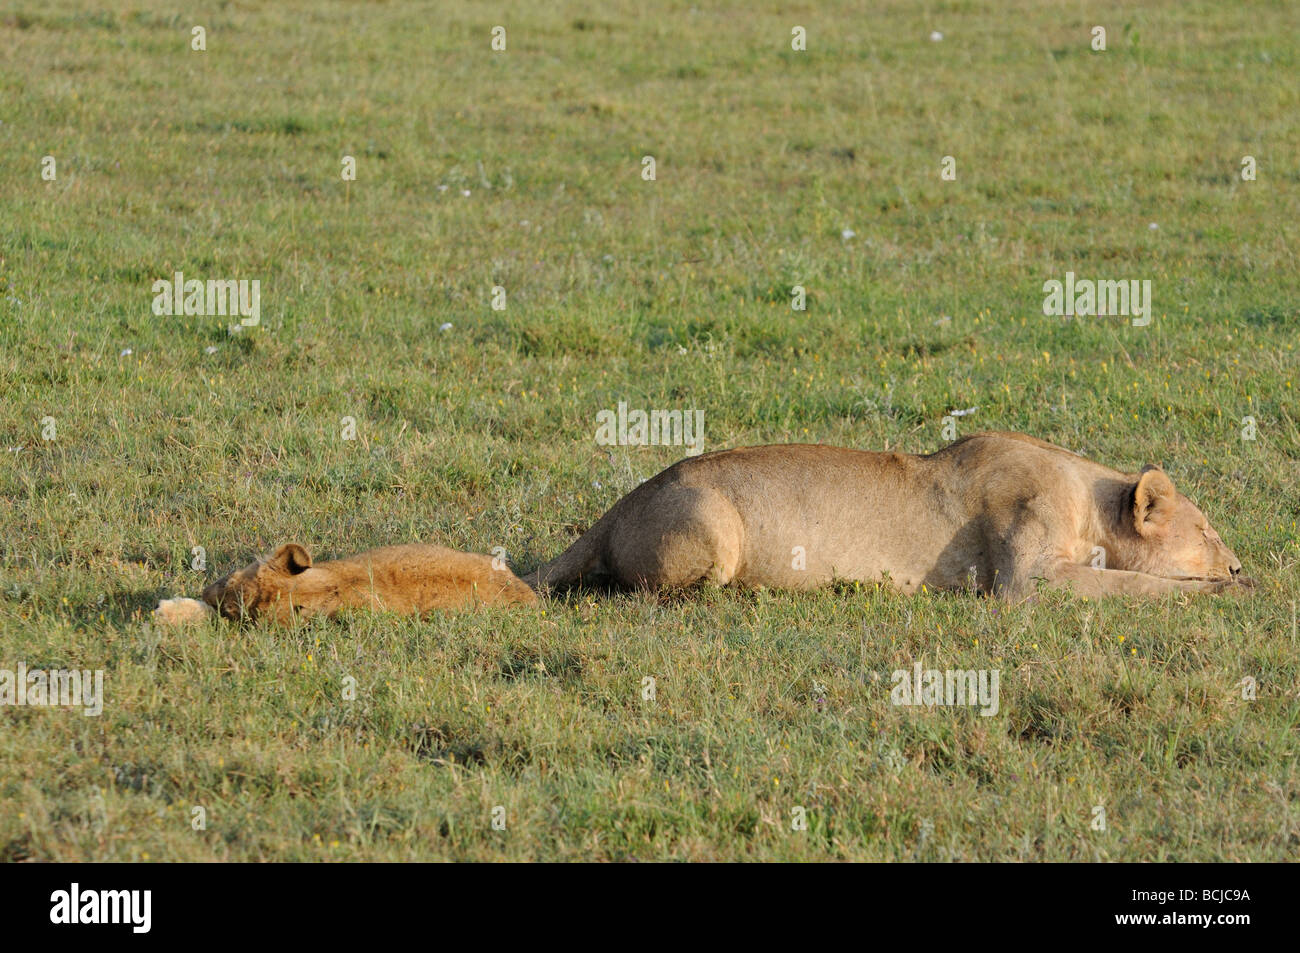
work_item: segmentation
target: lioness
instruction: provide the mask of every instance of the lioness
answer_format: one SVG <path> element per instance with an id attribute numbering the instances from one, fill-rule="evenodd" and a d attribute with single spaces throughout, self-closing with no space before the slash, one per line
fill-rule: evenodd
<path id="1" fill-rule="evenodd" d="M 762 446 L 721 451 L 682 460 L 627 494 L 565 552 L 523 579 L 535 588 L 601 581 L 623 587 L 670 588 L 701 582 L 807 589 L 839 579 L 887 583 L 910 595 L 920 589 L 975 589 L 1015 601 L 1031 595 L 1040 581 L 1091 596 L 1122 594 L 1151 596 L 1172 592 L 1218 592 L 1238 582 L 1241 565 L 1198 508 L 1178 491 L 1163 470 L 1149 465 L 1136 475 L 1122 473 L 1021 433 L 974 434 L 926 456 L 869 452 L 818 445 Z"/>
<path id="2" fill-rule="evenodd" d="M 203 616 L 205 606 L 229 618 L 269 616 L 284 624 L 294 617 L 331 616 L 346 608 L 380 609 L 402 614 L 415 614 L 437 609 L 464 608 L 477 604 L 538 604 L 537 595 L 506 567 L 494 568 L 492 557 L 422 544 L 398 545 L 371 550 L 352 557 L 316 564 L 300 544 L 291 543 L 280 546 L 273 555 L 258 560 L 204 588 L 201 604 L 193 600 L 165 600 L 154 613 L 161 621 L 179 623 Z"/>

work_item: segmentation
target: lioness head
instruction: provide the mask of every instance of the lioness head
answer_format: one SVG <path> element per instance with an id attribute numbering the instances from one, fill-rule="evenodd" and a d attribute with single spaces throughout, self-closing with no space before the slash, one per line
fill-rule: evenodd
<path id="1" fill-rule="evenodd" d="M 1141 471 L 1125 510 L 1136 537 L 1134 548 L 1132 568 L 1165 578 L 1225 582 L 1238 578 L 1242 568 L 1240 561 L 1226 545 L 1195 504 L 1176 490 L 1170 478 L 1158 467 L 1149 464 Z"/>
<path id="2" fill-rule="evenodd" d="M 312 567 L 312 558 L 300 544 L 290 543 L 280 546 L 271 556 L 258 559 L 248 566 L 232 573 L 206 587 L 202 594 L 202 600 L 227 618 L 238 619 L 244 614 L 255 617 L 260 609 L 275 603 L 288 589 L 292 578 Z"/>

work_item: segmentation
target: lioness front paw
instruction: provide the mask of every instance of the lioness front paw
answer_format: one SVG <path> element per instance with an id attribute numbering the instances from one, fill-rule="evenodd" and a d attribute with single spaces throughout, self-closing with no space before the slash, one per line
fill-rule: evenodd
<path id="1" fill-rule="evenodd" d="M 1256 581 L 1251 577 L 1239 575 L 1232 580 L 1232 584 L 1228 588 L 1224 590 L 1225 594 L 1241 597 L 1252 595 L 1254 590 L 1257 586 Z"/>
<path id="2" fill-rule="evenodd" d="M 1217 595 L 1221 594 L 1242 597 L 1251 595 L 1257 583 L 1250 577 L 1238 576 L 1233 578 L 1210 583 L 1207 591 Z"/>
<path id="3" fill-rule="evenodd" d="M 187 598 L 162 599 L 158 606 L 153 612 L 154 619 L 161 624 L 174 626 L 203 621 L 214 613 L 213 608 L 199 600 Z"/>

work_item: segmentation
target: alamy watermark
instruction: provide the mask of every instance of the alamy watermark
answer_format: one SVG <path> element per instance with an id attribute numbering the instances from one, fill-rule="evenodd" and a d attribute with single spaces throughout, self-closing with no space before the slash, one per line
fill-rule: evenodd
<path id="1" fill-rule="evenodd" d="M 896 705 L 919 706 L 964 706 L 979 707 L 981 716 L 995 716 L 999 709 L 1000 670 L 923 670 L 921 663 L 916 662 L 912 671 L 897 670 L 892 673 L 891 702 Z"/>
<path id="2" fill-rule="evenodd" d="M 157 279 L 152 286 L 153 295 L 152 310 L 154 315 L 191 316 L 241 316 L 240 324 L 248 328 L 260 324 L 260 279 L 234 279 L 185 279 L 182 272 L 175 272 L 172 279 Z"/>
<path id="3" fill-rule="evenodd" d="M 1076 279 L 1074 272 L 1066 272 L 1064 283 L 1053 278 L 1045 282 L 1042 289 L 1046 296 L 1043 303 L 1043 314 L 1049 316 L 1130 316 L 1132 326 L 1148 326 L 1151 322 L 1151 280 L 1108 280 Z"/>
<path id="4" fill-rule="evenodd" d="M 68 890 L 57 890 L 50 894 L 51 907 L 49 919 L 52 924 L 61 925 L 94 924 L 129 925 L 136 934 L 148 933 L 151 928 L 152 890 L 100 890 L 82 889 L 79 883 L 73 882 Z"/>
<path id="5" fill-rule="evenodd" d="M 25 664 L 20 662 L 15 670 L 0 669 L 0 705 L 39 707 L 83 707 L 84 715 L 90 717 L 101 715 L 103 710 L 103 670 L 28 670 Z"/>
<path id="6" fill-rule="evenodd" d="M 629 411 L 626 402 L 619 401 L 617 411 L 605 409 L 596 414 L 596 444 L 603 446 L 684 446 L 688 455 L 697 455 L 703 451 L 704 429 L 704 414 L 702 410 L 657 410 L 647 411 L 635 409 Z"/>

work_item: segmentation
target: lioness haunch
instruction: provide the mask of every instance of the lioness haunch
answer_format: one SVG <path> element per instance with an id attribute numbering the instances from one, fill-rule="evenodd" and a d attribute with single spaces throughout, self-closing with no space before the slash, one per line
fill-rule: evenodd
<path id="1" fill-rule="evenodd" d="M 1218 591 L 1250 581 L 1238 576 L 1242 566 L 1195 505 L 1177 491 L 1164 471 L 1148 465 L 1138 474 L 1124 474 L 1037 439 L 1015 433 L 984 433 L 966 437 L 929 456 L 866 452 L 818 445 L 765 446 L 721 451 L 681 461 L 629 493 L 559 557 L 523 579 L 536 588 L 601 582 L 623 587 L 670 588 L 702 582 L 808 589 L 842 579 L 889 583 L 901 590 L 973 588 L 1015 601 L 1033 593 L 1040 581 L 1089 596 Z"/>
<path id="2" fill-rule="evenodd" d="M 304 547 L 292 542 L 279 547 L 274 554 L 233 573 L 205 588 L 201 602 L 190 599 L 164 600 L 154 614 L 161 622 L 177 624 L 202 618 L 216 611 L 229 618 L 269 616 L 284 624 L 296 616 L 332 615 L 349 608 L 384 610 L 401 614 L 419 614 L 430 610 L 464 608 L 480 604 L 538 604 L 535 593 L 502 564 L 498 569 L 490 556 L 460 552 L 433 545 L 413 544 L 377 548 L 352 557 L 314 564 Z"/>

